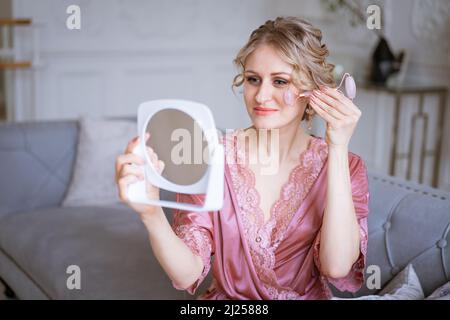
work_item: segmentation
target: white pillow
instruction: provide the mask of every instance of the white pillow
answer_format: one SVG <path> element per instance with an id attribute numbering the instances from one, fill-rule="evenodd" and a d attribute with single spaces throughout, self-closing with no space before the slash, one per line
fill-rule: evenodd
<path id="1" fill-rule="evenodd" d="M 415 271 L 412 264 L 409 264 L 399 273 L 376 295 L 369 295 L 356 298 L 343 298 L 333 297 L 332 300 L 420 300 L 424 299 L 424 295 L 422 287 Z"/>
<path id="2" fill-rule="evenodd" d="M 431 295 L 426 298 L 426 300 L 450 300 L 450 282 L 448 282 L 443 285 L 435 290 Z"/>
<path id="3" fill-rule="evenodd" d="M 114 180 L 115 174 L 115 161 L 117 156 L 125 151 L 128 141 L 137 135 L 137 126 L 135 121 L 127 120 L 108 120 L 102 119 L 80 118 L 79 137 L 75 165 L 68 191 L 63 201 L 62 206 L 87 206 L 91 205 L 95 206 L 114 205 L 120 203 L 116 184 Z"/>

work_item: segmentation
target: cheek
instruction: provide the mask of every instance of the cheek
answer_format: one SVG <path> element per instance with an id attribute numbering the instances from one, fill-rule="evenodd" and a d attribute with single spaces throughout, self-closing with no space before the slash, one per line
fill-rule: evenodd
<path id="1" fill-rule="evenodd" d="M 283 114 L 290 117 L 294 118 L 295 117 L 301 117 L 303 114 L 305 110 L 306 106 L 306 102 L 302 102 L 300 103 L 296 103 L 296 104 L 291 106 L 287 105 L 286 104 L 283 108 Z"/>
<path id="2" fill-rule="evenodd" d="M 243 95 L 245 103 L 248 107 L 252 102 L 253 104 L 255 94 L 252 89 L 246 88 L 245 88 L 243 92 Z"/>

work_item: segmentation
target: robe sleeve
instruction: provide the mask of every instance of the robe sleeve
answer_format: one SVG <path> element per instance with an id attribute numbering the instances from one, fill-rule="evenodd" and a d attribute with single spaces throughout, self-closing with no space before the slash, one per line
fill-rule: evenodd
<path id="1" fill-rule="evenodd" d="M 176 209 L 174 211 L 172 227 L 177 236 L 190 248 L 193 253 L 202 259 L 204 268 L 200 276 L 190 287 L 186 289 L 189 294 L 193 295 L 208 273 L 211 266 L 211 257 L 214 251 L 213 244 L 213 231 L 212 212 L 192 212 Z M 177 202 L 189 203 L 199 205 L 203 204 L 205 195 L 177 194 Z M 177 290 L 182 290 L 184 289 L 177 286 L 172 280 L 172 284 Z"/>
<path id="2" fill-rule="evenodd" d="M 366 259 L 368 236 L 368 228 L 367 224 L 369 195 L 367 171 L 364 163 L 362 159 L 356 156 L 350 166 L 350 173 L 352 192 L 352 197 L 359 226 L 360 236 L 360 253 L 358 258 L 347 275 L 342 278 L 334 278 L 326 277 L 326 280 L 333 285 L 340 291 L 346 291 L 355 292 L 360 289 L 364 281 L 364 272 Z M 320 231 L 319 231 L 314 241 L 314 261 L 319 271 L 321 270 L 319 257 L 320 239 Z"/>

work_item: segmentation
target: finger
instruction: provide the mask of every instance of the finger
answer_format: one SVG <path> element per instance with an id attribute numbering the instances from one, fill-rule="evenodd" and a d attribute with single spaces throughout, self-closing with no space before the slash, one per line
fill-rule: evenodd
<path id="1" fill-rule="evenodd" d="M 328 123 L 334 123 L 335 120 L 336 122 L 336 119 L 327 113 L 320 107 L 311 100 L 310 99 L 310 104 L 313 109 L 315 110 L 318 115 Z"/>
<path id="2" fill-rule="evenodd" d="M 126 154 L 119 155 L 116 159 L 115 168 L 116 174 L 120 173 L 124 164 L 128 164 L 130 163 L 138 165 L 142 165 L 146 162 L 142 158 L 134 154 L 130 153 Z"/>
<path id="3" fill-rule="evenodd" d="M 161 160 L 159 160 L 158 163 L 158 173 L 161 174 L 165 167 L 165 163 Z"/>
<path id="4" fill-rule="evenodd" d="M 337 95 L 340 99 L 340 103 L 338 103 L 339 108 L 340 107 L 344 109 L 341 110 L 346 110 L 348 116 L 358 120 L 361 115 L 362 114 L 360 109 L 353 103 L 353 101 L 348 98 L 341 92 L 336 89 L 329 88 L 323 87 L 322 89 L 327 92 L 330 96 L 332 95 L 336 96 Z"/>
<path id="5" fill-rule="evenodd" d="M 137 136 L 135 137 L 129 141 L 126 148 L 124 152 L 125 154 L 130 153 L 132 153 L 135 146 L 138 145 L 139 140 L 139 136 Z"/>
<path id="6" fill-rule="evenodd" d="M 165 163 L 160 160 L 159 160 L 157 155 L 156 152 L 154 152 L 152 148 L 148 147 L 147 148 L 147 152 L 151 162 L 154 168 L 159 174 L 161 173 L 163 169 L 160 168 L 160 162 Z"/>
<path id="7" fill-rule="evenodd" d="M 337 89 L 333 88 L 330 88 L 326 86 L 322 86 L 321 88 L 320 86 L 321 91 L 325 93 L 330 96 L 339 101 L 342 101 L 343 103 L 348 104 L 349 102 L 351 103 L 353 102 L 349 99 L 342 93 Z"/>
<path id="8" fill-rule="evenodd" d="M 128 175 L 135 175 L 139 177 L 140 178 L 144 178 L 144 174 L 143 169 L 142 167 L 134 166 L 136 165 L 125 164 L 122 169 L 122 170 L 119 174 L 119 180 L 120 178 L 120 177 Z"/>
<path id="9" fill-rule="evenodd" d="M 147 147 L 147 152 L 148 156 L 150 159 L 153 165 L 158 160 L 157 157 L 156 153 L 154 151 L 151 147 Z"/>
<path id="10" fill-rule="evenodd" d="M 351 111 L 355 112 L 359 110 L 353 103 L 353 101 L 348 98 L 343 94 L 336 89 L 331 88 L 324 86 L 322 87 L 321 88 L 322 92 L 328 95 L 336 100 L 341 101 L 348 110 Z"/>
<path id="11" fill-rule="evenodd" d="M 315 103 L 318 106 L 324 111 L 328 114 L 337 119 L 340 120 L 344 117 L 346 116 L 344 115 L 329 105 L 322 101 L 318 98 L 313 95 L 310 100 L 311 101 Z"/>
<path id="12" fill-rule="evenodd" d="M 158 157 L 156 153 L 151 149 L 151 158 L 154 162 L 155 163 L 158 161 Z"/>
<path id="13" fill-rule="evenodd" d="M 323 92 L 319 90 L 314 90 L 313 95 L 321 101 L 327 104 L 335 109 L 344 115 L 348 115 L 346 116 L 352 115 L 352 112 L 347 106 L 343 105 L 341 101 L 337 100 Z"/>
<path id="14" fill-rule="evenodd" d="M 119 190 L 119 196 L 120 200 L 127 202 L 128 202 L 128 197 L 127 199 L 126 193 L 128 186 L 133 183 L 139 181 L 138 177 L 137 177 L 133 175 L 123 176 L 118 182 Z"/>
<path id="15" fill-rule="evenodd" d="M 130 140 L 126 148 L 124 153 L 132 153 L 133 150 L 136 145 L 138 145 L 140 138 L 141 137 L 137 136 Z M 145 141 L 147 144 L 149 140 L 151 135 L 149 132 L 146 132 L 144 136 Z"/>

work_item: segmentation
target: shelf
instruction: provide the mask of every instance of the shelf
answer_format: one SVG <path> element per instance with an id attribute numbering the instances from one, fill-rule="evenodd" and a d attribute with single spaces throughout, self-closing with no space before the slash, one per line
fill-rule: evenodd
<path id="1" fill-rule="evenodd" d="M 31 68 L 32 64 L 31 61 L 19 61 L 13 62 L 3 61 L 5 62 L 0 61 L 0 70 L 5 69 L 22 69 Z"/>
<path id="2" fill-rule="evenodd" d="M 3 34 L 0 51 L 0 70 L 11 69 L 11 70 L 32 68 L 32 61 L 14 61 L 14 49 L 10 46 L 11 28 L 17 26 L 32 26 L 32 19 L 28 18 L 0 18 L 0 31 L 3 31 Z"/>
<path id="3" fill-rule="evenodd" d="M 20 26 L 31 25 L 32 21 L 31 19 L 25 18 L 18 19 L 10 18 L 0 18 L 0 26 Z"/>

